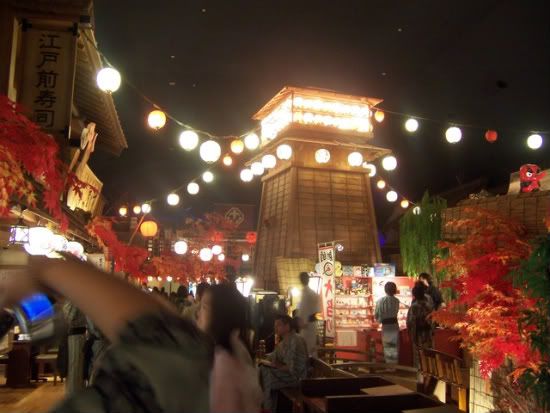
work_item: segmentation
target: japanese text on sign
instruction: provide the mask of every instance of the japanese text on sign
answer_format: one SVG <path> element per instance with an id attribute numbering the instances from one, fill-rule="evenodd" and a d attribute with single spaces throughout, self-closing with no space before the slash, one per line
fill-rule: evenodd
<path id="1" fill-rule="evenodd" d="M 335 337 L 334 305 L 334 300 L 335 290 L 334 279 L 335 251 L 333 246 L 319 247 L 319 258 L 322 275 L 322 286 L 321 290 L 323 306 L 323 317 L 326 322 L 326 333 L 327 337 Z"/>

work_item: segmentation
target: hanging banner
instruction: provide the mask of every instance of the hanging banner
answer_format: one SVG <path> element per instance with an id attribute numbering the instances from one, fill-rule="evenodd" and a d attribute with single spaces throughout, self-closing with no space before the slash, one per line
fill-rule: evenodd
<path id="1" fill-rule="evenodd" d="M 318 250 L 319 256 L 320 267 L 322 278 L 322 283 L 321 290 L 323 309 L 323 318 L 326 322 L 326 337 L 335 337 L 334 305 L 335 287 L 334 277 L 335 257 L 335 250 L 333 246 L 319 246 Z"/>
<path id="2" fill-rule="evenodd" d="M 22 52 L 23 60 L 23 66 L 21 86 L 21 97 L 19 101 L 28 113 L 30 118 L 47 132 L 68 139 L 70 135 L 70 125 L 76 64 L 76 45 L 77 37 L 72 25 L 63 27 L 45 26 L 37 22 L 28 22 L 23 31 L 23 48 Z"/>

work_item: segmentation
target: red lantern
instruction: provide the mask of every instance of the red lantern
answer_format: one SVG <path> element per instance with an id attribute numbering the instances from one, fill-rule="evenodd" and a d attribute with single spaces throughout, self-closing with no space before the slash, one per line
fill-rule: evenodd
<path id="1" fill-rule="evenodd" d="M 257 233 L 252 231 L 248 232 L 247 231 L 246 237 L 246 241 L 250 244 L 255 244 L 257 241 Z"/>
<path id="2" fill-rule="evenodd" d="M 157 234 L 158 228 L 156 222 L 152 221 L 145 221 L 140 225 L 140 230 L 141 234 L 145 237 L 153 237 Z"/>
<path id="3" fill-rule="evenodd" d="M 224 238 L 224 234 L 222 232 L 218 231 L 214 231 L 211 237 L 211 241 L 218 243 L 222 242 Z"/>
<path id="4" fill-rule="evenodd" d="M 488 142 L 493 143 L 497 140 L 498 136 L 497 132 L 494 130 L 487 130 L 485 134 L 485 138 Z"/>

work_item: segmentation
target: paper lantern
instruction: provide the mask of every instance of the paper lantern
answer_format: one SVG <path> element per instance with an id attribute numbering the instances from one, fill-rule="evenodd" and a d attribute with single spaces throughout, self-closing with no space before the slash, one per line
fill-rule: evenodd
<path id="1" fill-rule="evenodd" d="M 328 163 L 330 159 L 330 154 L 329 150 L 322 148 L 318 149 L 315 153 L 315 159 L 317 163 L 322 164 Z"/>
<path id="2" fill-rule="evenodd" d="M 267 154 L 262 157 L 262 165 L 263 165 L 265 169 L 271 169 L 275 167 L 277 162 L 277 160 L 275 156 L 271 154 Z"/>
<path id="3" fill-rule="evenodd" d="M 221 246 L 219 245 L 213 245 L 211 249 L 213 254 L 213 255 L 217 255 L 221 254 L 223 250 Z"/>
<path id="4" fill-rule="evenodd" d="M 225 155 L 223 159 L 223 164 L 226 166 L 231 166 L 233 162 L 233 160 L 230 155 Z"/>
<path id="5" fill-rule="evenodd" d="M 53 250 L 58 252 L 63 251 L 67 251 L 68 245 L 68 241 L 63 235 L 55 234 L 54 234 L 51 239 L 51 245 Z"/>
<path id="6" fill-rule="evenodd" d="M 211 249 L 209 248 L 202 248 L 199 253 L 199 257 L 202 261 L 206 262 L 210 261 L 213 257 L 213 254 Z"/>
<path id="7" fill-rule="evenodd" d="M 252 181 L 254 176 L 253 172 L 249 169 L 243 169 L 240 174 L 240 177 L 243 182 L 250 182 Z"/>
<path id="8" fill-rule="evenodd" d="M 282 160 L 289 160 L 292 156 L 292 148 L 290 145 L 286 144 L 281 144 L 283 145 L 279 145 L 276 151 L 277 157 Z"/>
<path id="9" fill-rule="evenodd" d="M 49 229 L 45 227 L 35 227 L 29 228 L 28 235 L 28 243 L 24 244 L 25 250 L 31 255 L 47 255 L 53 251 L 53 232 Z"/>
<path id="10" fill-rule="evenodd" d="M 180 196 L 174 193 L 172 193 L 167 196 L 167 203 L 171 206 L 175 206 L 179 204 L 180 200 Z"/>
<path id="11" fill-rule="evenodd" d="M 418 130 L 419 124 L 417 120 L 412 118 L 409 118 L 405 123 L 405 129 L 409 132 L 415 132 Z"/>
<path id="12" fill-rule="evenodd" d="M 150 220 L 142 222 L 140 229 L 141 234 L 145 237 L 153 237 L 157 234 L 158 228 L 157 224 L 155 221 Z"/>
<path id="13" fill-rule="evenodd" d="M 171 282 L 173 281 L 173 277 L 171 276 L 167 276 L 166 279 L 166 281 L 170 283 Z"/>
<path id="14" fill-rule="evenodd" d="M 408 200 L 402 200 L 400 204 L 403 209 L 407 209 L 408 208 L 410 204 Z"/>
<path id="15" fill-rule="evenodd" d="M 148 118 L 148 125 L 153 129 L 158 130 L 165 126 L 166 122 L 166 116 L 164 112 L 160 110 L 154 110 L 149 113 Z"/>
<path id="16" fill-rule="evenodd" d="M 497 132 L 494 130 L 487 130 L 485 134 L 485 138 L 488 142 L 493 143 L 497 140 L 498 136 Z"/>
<path id="17" fill-rule="evenodd" d="M 204 162 L 211 163 L 215 162 L 221 157 L 221 147 L 218 142 L 212 140 L 208 140 L 200 145 L 199 153 L 201 158 Z"/>
<path id="18" fill-rule="evenodd" d="M 542 145 L 543 141 L 542 136 L 538 134 L 531 134 L 527 139 L 527 144 L 529 148 L 535 150 L 539 149 Z"/>
<path id="19" fill-rule="evenodd" d="M 397 167 L 397 160 L 395 156 L 389 155 L 385 157 L 384 157 L 382 161 L 382 167 L 387 171 L 391 171 L 396 169 Z"/>
<path id="20" fill-rule="evenodd" d="M 217 257 L 220 262 L 223 262 L 225 259 L 225 255 L 222 253 L 217 256 Z"/>
<path id="21" fill-rule="evenodd" d="M 452 126 L 454 127 L 450 127 L 446 130 L 445 135 L 447 141 L 452 144 L 457 143 L 462 139 L 462 134 L 461 130 L 457 127 Z"/>
<path id="22" fill-rule="evenodd" d="M 152 209 L 150 204 L 148 203 L 143 203 L 141 207 L 141 211 L 145 214 L 146 214 L 150 213 Z"/>
<path id="23" fill-rule="evenodd" d="M 379 110 L 377 110 L 374 115 L 375 120 L 379 123 L 380 123 L 384 120 L 385 116 L 384 112 Z"/>
<path id="24" fill-rule="evenodd" d="M 245 236 L 246 241 L 250 244 L 255 244 L 257 241 L 257 233 L 253 231 L 250 231 L 246 233 L 246 238 Z"/>
<path id="25" fill-rule="evenodd" d="M 214 178 L 214 174 L 212 172 L 208 171 L 207 171 L 202 174 L 202 178 L 205 183 L 209 183 L 213 182 Z"/>
<path id="26" fill-rule="evenodd" d="M 261 162 L 255 162 L 251 164 L 250 169 L 254 175 L 259 176 L 263 174 L 265 170 L 265 169 Z"/>
<path id="27" fill-rule="evenodd" d="M 377 187 L 380 189 L 384 189 L 386 185 L 385 181 L 380 179 L 377 183 Z"/>
<path id="28" fill-rule="evenodd" d="M 363 162 L 363 155 L 359 152 L 353 152 L 348 155 L 348 164 L 353 167 L 361 166 Z"/>
<path id="29" fill-rule="evenodd" d="M 188 184 L 187 189 L 188 193 L 192 195 L 197 195 L 200 189 L 199 185 L 195 182 L 192 182 Z"/>
<path id="30" fill-rule="evenodd" d="M 141 206 L 137 205 L 136 204 L 133 208 L 133 213 L 136 215 L 140 214 L 142 210 L 141 211 Z"/>
<path id="31" fill-rule="evenodd" d="M 179 255 L 185 255 L 188 250 L 188 245 L 186 241 L 181 240 L 174 243 L 174 252 Z"/>
<path id="32" fill-rule="evenodd" d="M 540 166 L 533 164 L 526 164 L 521 166 L 519 173 L 520 181 L 520 191 L 523 193 L 535 192 L 540 190 L 540 180 L 546 176 L 546 172 L 541 170 Z"/>
<path id="33" fill-rule="evenodd" d="M 81 258 L 84 253 L 84 248 L 82 244 L 76 241 L 71 241 L 67 243 L 67 251 L 73 255 L 74 255 Z"/>
<path id="34" fill-rule="evenodd" d="M 257 134 L 253 133 L 249 133 L 244 139 L 244 144 L 248 150 L 254 150 L 258 148 L 260 144 L 260 140 Z"/>
<path id="35" fill-rule="evenodd" d="M 377 169 L 375 165 L 367 162 L 363 162 L 362 166 L 370 172 L 368 172 L 369 176 L 369 177 L 373 177 L 376 175 Z"/>
<path id="36" fill-rule="evenodd" d="M 119 208 L 119 215 L 123 217 L 127 215 L 128 211 L 127 207 L 123 206 Z"/>
<path id="37" fill-rule="evenodd" d="M 421 211 L 421 208 L 418 206 L 417 206 L 413 208 L 413 214 L 416 215 L 420 215 Z"/>
<path id="38" fill-rule="evenodd" d="M 388 201 L 393 203 L 393 202 L 397 201 L 398 197 L 398 196 L 397 192 L 391 190 L 387 192 L 386 197 L 386 198 Z"/>
<path id="39" fill-rule="evenodd" d="M 96 77 L 96 81 L 98 86 L 100 90 L 107 93 L 111 93 L 117 91 L 121 84 L 121 78 L 120 74 L 116 69 L 109 67 L 100 70 Z"/>
<path id="40" fill-rule="evenodd" d="M 181 133 L 179 137 L 179 143 L 182 148 L 187 151 L 190 151 L 195 149 L 198 145 L 199 141 L 199 137 L 197 133 L 193 131 L 189 130 L 186 130 Z"/>
<path id="41" fill-rule="evenodd" d="M 243 141 L 239 139 L 236 139 L 232 141 L 230 147 L 232 152 L 236 154 L 239 154 L 243 152 L 244 150 L 244 145 Z"/>
<path id="42" fill-rule="evenodd" d="M 243 262 L 248 262 L 250 258 L 249 254 L 242 254 L 242 257 L 241 258 Z"/>

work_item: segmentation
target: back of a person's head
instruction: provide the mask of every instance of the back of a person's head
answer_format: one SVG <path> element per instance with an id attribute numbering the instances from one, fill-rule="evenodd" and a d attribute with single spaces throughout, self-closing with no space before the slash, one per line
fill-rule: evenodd
<path id="1" fill-rule="evenodd" d="M 231 352 L 231 335 L 234 330 L 238 330 L 244 345 L 248 348 L 248 343 L 245 336 L 248 328 L 247 317 L 247 303 L 245 299 L 239 291 L 231 285 L 227 284 L 220 284 L 208 287 L 208 292 L 211 298 L 211 308 L 210 333 L 216 344 L 221 346 Z"/>
<path id="2" fill-rule="evenodd" d="M 287 325 L 292 326 L 293 322 L 293 319 L 289 316 L 286 314 L 279 314 L 275 316 L 275 320 L 281 321 L 283 324 Z"/>
<path id="3" fill-rule="evenodd" d="M 393 282 L 387 282 L 384 287 L 385 293 L 390 296 L 394 296 L 397 292 L 397 287 L 395 283 Z"/>
<path id="4" fill-rule="evenodd" d="M 205 282 L 202 282 L 198 284 L 196 290 L 196 294 L 195 298 L 200 301 L 206 290 L 210 288 L 210 286 L 209 284 Z"/>
<path id="5" fill-rule="evenodd" d="M 424 300 L 426 299 L 425 295 L 427 290 L 426 286 L 420 281 L 416 282 L 412 290 L 412 294 L 415 299 L 418 300 Z"/>
<path id="6" fill-rule="evenodd" d="M 180 298 L 185 298 L 187 296 L 188 292 L 187 288 L 184 286 L 179 286 L 177 290 L 177 296 Z"/>
<path id="7" fill-rule="evenodd" d="M 306 272 L 301 272 L 299 275 L 300 281 L 303 286 L 308 286 L 309 282 L 309 278 L 310 278 L 308 273 Z"/>
<path id="8" fill-rule="evenodd" d="M 418 277 L 421 280 L 426 280 L 431 286 L 432 282 L 432 278 L 431 275 L 425 272 L 421 273 L 420 273 Z"/>

